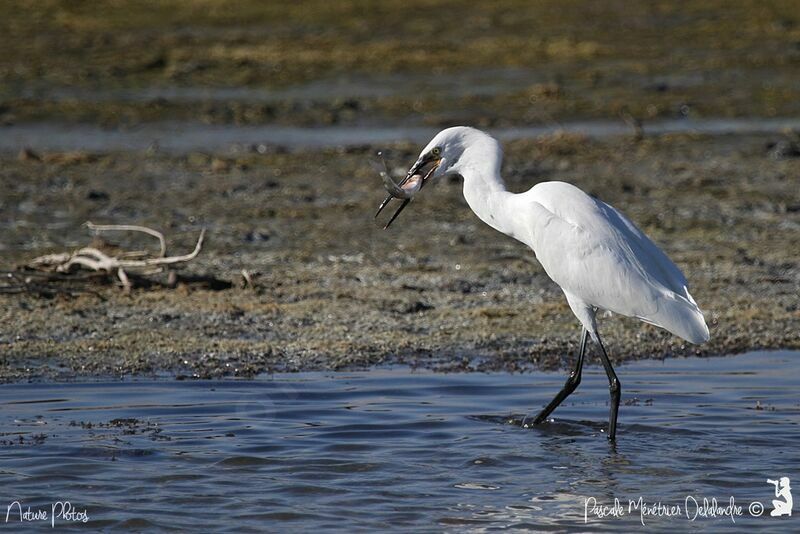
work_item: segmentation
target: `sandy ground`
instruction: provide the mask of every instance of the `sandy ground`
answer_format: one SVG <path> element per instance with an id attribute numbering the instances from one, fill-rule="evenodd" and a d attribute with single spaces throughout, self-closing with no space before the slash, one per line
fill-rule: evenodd
<path id="1" fill-rule="evenodd" d="M 264 371 L 353 368 L 394 361 L 449 370 L 516 370 L 533 367 L 562 367 L 576 349 L 579 329 L 556 285 L 550 281 L 527 248 L 485 226 L 468 210 L 456 179 L 425 190 L 388 232 L 371 218 L 384 193 L 369 163 L 375 147 L 353 149 L 214 157 L 206 155 L 40 155 L 45 161 L 3 159 L 0 184 L 5 192 L 2 212 L 4 259 L 18 264 L 40 253 L 74 249 L 92 239 L 82 222 L 136 221 L 164 230 L 174 253 L 191 250 L 200 227 L 208 228 L 207 246 L 186 273 L 228 280 L 230 288 L 213 290 L 196 283 L 181 283 L 176 289 L 140 288 L 127 296 L 114 286 L 98 286 L 93 293 L 47 297 L 28 294 L 2 295 L 1 378 L 169 372 L 182 376 L 252 375 Z M 617 317 L 600 320 L 602 331 L 614 360 L 682 354 L 725 354 L 759 348 L 799 347 L 800 205 L 796 178 L 800 172 L 800 158 L 777 158 L 770 146 L 781 136 L 666 136 L 638 141 L 631 138 L 591 140 L 578 136 L 552 136 L 508 145 L 504 175 L 515 192 L 542 180 L 567 180 L 622 209 L 662 247 L 686 273 L 711 329 L 712 342 L 696 348 L 658 329 Z M 393 164 L 408 165 L 418 148 L 404 145 L 387 152 Z M 254 274 L 255 288 L 243 288 L 242 268 Z M 121 241 L 128 249 L 147 245 L 147 241 Z"/>

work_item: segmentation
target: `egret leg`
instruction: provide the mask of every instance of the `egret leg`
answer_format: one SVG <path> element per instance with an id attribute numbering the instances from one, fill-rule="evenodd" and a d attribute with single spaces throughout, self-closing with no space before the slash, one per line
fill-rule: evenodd
<path id="1" fill-rule="evenodd" d="M 563 401 L 567 397 L 577 388 L 580 383 L 586 347 L 589 335 L 587 330 L 583 328 L 579 353 L 575 368 L 568 377 L 565 384 L 562 389 L 550 403 L 543 409 L 539 413 L 532 422 L 535 425 L 539 424 L 547 418 Z M 522 425 L 526 427 L 527 418 L 523 421 Z"/>
<path id="2" fill-rule="evenodd" d="M 598 334 L 597 341 L 600 346 L 602 363 L 604 367 L 609 380 L 610 400 L 610 411 L 608 437 L 610 441 L 615 442 L 617 418 L 621 395 L 621 384 L 613 368 L 610 360 Z"/>

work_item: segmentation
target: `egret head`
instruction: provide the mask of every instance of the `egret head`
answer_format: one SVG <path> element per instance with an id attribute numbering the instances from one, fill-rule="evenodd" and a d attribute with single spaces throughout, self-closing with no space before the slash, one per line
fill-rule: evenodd
<path id="1" fill-rule="evenodd" d="M 415 195 L 430 181 L 435 181 L 443 176 L 460 174 L 464 168 L 472 166 L 490 167 L 499 169 L 499 163 L 502 158 L 502 151 L 498 142 L 486 133 L 471 127 L 458 126 L 445 129 L 438 133 L 421 152 L 417 159 L 408 171 L 406 177 L 399 185 L 392 182 L 387 173 L 381 173 L 389 195 L 379 207 L 376 218 L 392 198 L 403 199 L 402 203 L 385 227 L 389 226 Z"/>

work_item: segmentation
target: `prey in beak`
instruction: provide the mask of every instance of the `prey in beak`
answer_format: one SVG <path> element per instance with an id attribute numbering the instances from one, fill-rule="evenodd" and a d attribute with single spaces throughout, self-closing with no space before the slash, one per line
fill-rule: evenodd
<path id="1" fill-rule="evenodd" d="M 429 153 L 419 158 L 409 170 L 405 178 L 397 185 L 389 174 L 388 168 L 381 152 L 377 153 L 382 162 L 384 168 L 379 172 L 384 185 L 389 194 L 380 205 L 376 213 L 375 218 L 380 214 L 393 198 L 400 199 L 402 203 L 383 228 L 387 229 L 424 185 L 441 163 L 441 158 L 436 155 Z"/>

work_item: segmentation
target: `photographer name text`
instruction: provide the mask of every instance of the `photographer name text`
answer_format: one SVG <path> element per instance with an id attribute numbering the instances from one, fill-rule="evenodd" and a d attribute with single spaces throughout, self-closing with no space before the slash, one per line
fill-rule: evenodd
<path id="1" fill-rule="evenodd" d="M 638 515 L 641 525 L 645 525 L 647 519 L 657 518 L 684 517 L 692 522 L 701 519 L 723 519 L 727 518 L 735 524 L 737 517 L 747 514 L 756 517 L 760 516 L 764 511 L 761 503 L 753 502 L 747 508 L 737 504 L 733 496 L 727 501 L 719 501 L 715 498 L 698 498 L 688 495 L 682 504 L 664 504 L 660 502 L 647 503 L 641 496 L 637 500 L 629 499 L 625 507 L 617 497 L 612 503 L 604 504 L 598 502 L 596 498 L 590 497 L 585 499 L 584 514 L 584 523 L 588 522 L 591 517 L 599 519 L 612 518 L 619 518 L 629 515 Z"/>

